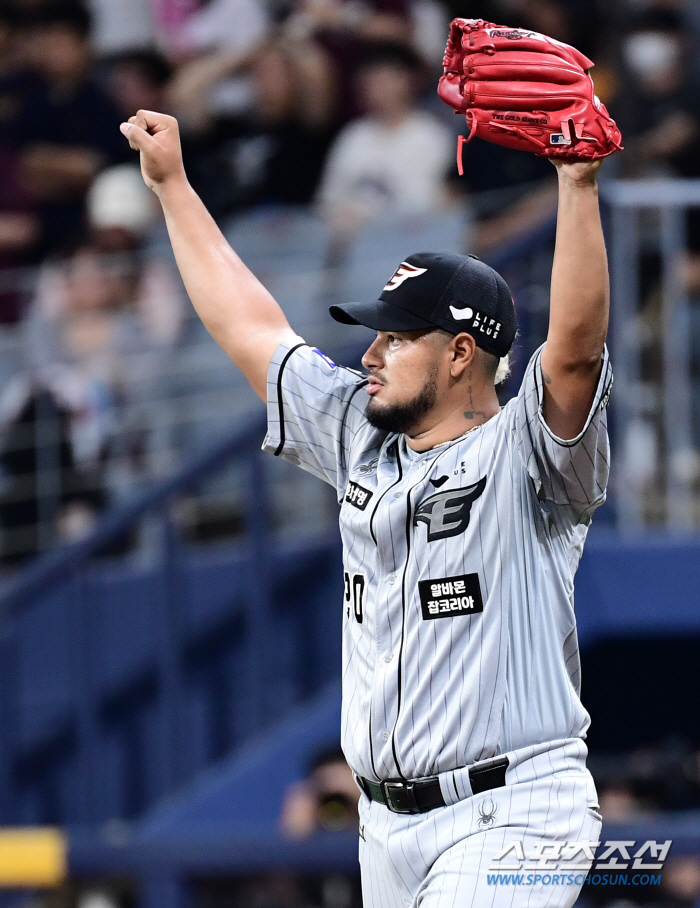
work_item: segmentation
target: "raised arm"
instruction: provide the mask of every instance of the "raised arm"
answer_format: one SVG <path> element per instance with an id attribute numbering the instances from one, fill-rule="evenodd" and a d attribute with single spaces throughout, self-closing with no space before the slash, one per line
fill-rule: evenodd
<path id="1" fill-rule="evenodd" d="M 262 400 L 266 400 L 266 375 L 271 358 L 278 344 L 295 335 L 277 302 L 234 252 L 186 178 L 182 160 L 177 122 L 174 118 L 163 114 L 142 110 L 120 127 L 133 149 L 140 151 L 143 178 L 160 200 L 178 267 L 193 305 L 210 334 L 241 370 Z"/>
<path id="2" fill-rule="evenodd" d="M 609 308 L 609 284 L 606 254 L 599 211 L 596 175 L 601 161 L 568 163 L 553 161 L 558 170 L 559 196 L 556 241 L 551 283 L 550 316 L 548 334 L 541 361 L 545 386 L 544 414 L 547 423 L 554 434 L 563 439 L 574 439 L 584 427 L 594 396 L 601 369 L 602 355 L 607 332 Z"/>

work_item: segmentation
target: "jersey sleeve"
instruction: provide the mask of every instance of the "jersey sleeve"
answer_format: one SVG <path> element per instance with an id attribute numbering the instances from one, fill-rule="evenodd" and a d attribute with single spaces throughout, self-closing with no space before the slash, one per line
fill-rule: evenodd
<path id="1" fill-rule="evenodd" d="M 607 347 L 604 351 L 601 372 L 591 408 L 582 431 L 573 439 L 565 440 L 556 436 L 546 423 L 543 411 L 544 397 L 540 347 L 530 360 L 516 402 L 515 419 L 521 459 L 534 483 L 538 498 L 570 510 L 575 523 L 587 521 L 592 513 L 605 499 L 609 470 L 609 442 L 607 430 L 607 407 L 613 380 Z"/>
<path id="2" fill-rule="evenodd" d="M 366 379 L 352 370 L 336 365 L 320 351 L 305 344 L 300 337 L 296 343 L 282 344 L 273 355 L 268 372 L 267 387 L 268 428 L 262 449 L 299 466 L 335 487 L 339 494 L 344 493 L 347 480 L 348 451 L 353 437 L 366 421 L 364 415 Z"/>

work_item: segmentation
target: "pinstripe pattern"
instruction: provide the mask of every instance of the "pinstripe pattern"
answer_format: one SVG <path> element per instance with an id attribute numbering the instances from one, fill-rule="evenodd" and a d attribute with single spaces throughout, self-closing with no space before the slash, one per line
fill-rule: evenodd
<path id="1" fill-rule="evenodd" d="M 419 455 L 407 448 L 403 439 L 376 431 L 365 422 L 363 380 L 354 372 L 333 366 L 306 345 L 278 349 L 270 368 L 269 430 L 264 447 L 279 453 L 335 486 L 341 501 L 350 478 L 373 494 L 365 511 L 344 502 L 340 519 L 347 574 L 365 576 L 364 621 L 358 625 L 351 607 L 344 610 L 342 744 L 355 772 L 372 779 L 427 777 L 533 743 L 585 735 L 590 720 L 579 700 L 580 672 L 573 606 L 573 579 L 592 511 L 603 501 L 609 461 L 604 407 L 612 379 L 607 353 L 588 422 L 578 438 L 566 443 L 553 436 L 543 419 L 540 350 L 532 358 L 518 396 L 484 426 L 453 442 Z M 470 524 L 462 534 L 428 543 L 426 524 L 412 522 L 418 504 L 435 491 L 429 480 L 448 476 L 440 489 L 463 488 L 487 477 L 485 490 L 472 506 Z M 479 575 L 484 602 L 484 613 L 424 621 L 417 592 L 419 581 L 472 573 Z"/>
<path id="2" fill-rule="evenodd" d="M 540 348 L 531 359 L 518 395 L 484 425 L 451 442 L 420 454 L 407 449 L 404 438 L 376 431 L 364 420 L 365 382 L 357 373 L 335 366 L 300 341 L 277 349 L 268 375 L 268 432 L 263 447 L 297 464 L 335 486 L 341 506 L 340 521 L 348 596 L 343 609 L 343 699 L 341 739 L 348 762 L 357 774 L 375 780 L 440 776 L 448 807 L 439 810 L 454 826 L 449 836 L 440 818 L 430 862 L 422 853 L 430 827 L 427 817 L 402 818 L 402 852 L 384 856 L 368 842 L 361 844 L 366 871 L 367 905 L 407 905 L 406 884 L 415 897 L 440 853 L 445 870 L 436 885 L 450 905 L 450 879 L 472 874 L 499 831 L 472 835 L 475 819 L 464 822 L 474 800 L 463 767 L 494 756 L 530 747 L 541 771 L 542 753 L 558 751 L 565 740 L 582 742 L 590 720 L 580 701 L 580 669 L 573 603 L 573 581 L 592 513 L 604 501 L 609 459 L 605 409 L 613 378 L 606 350 L 593 405 L 582 433 L 570 442 L 556 438 L 544 422 Z M 477 573 L 483 600 L 483 612 L 423 619 L 418 582 Z M 436 492 L 473 488 L 484 479 L 483 493 L 471 503 L 469 524 L 457 534 L 428 539 L 428 524 L 415 520 L 419 505 Z M 583 825 L 584 818 L 564 779 L 553 787 L 550 778 L 546 801 L 529 802 L 527 824 L 533 835 Z M 377 843 L 400 823 L 382 806 L 369 808 Z M 517 819 L 535 786 L 532 779 L 524 783 L 520 766 L 508 773 L 518 792 Z M 362 510 L 345 498 L 351 482 L 372 495 Z M 473 905 L 508 904 L 501 899 L 522 897 L 483 891 Z M 452 901 L 461 908 L 473 902 L 460 892 Z M 436 905 L 438 896 L 427 890 L 422 905 Z M 356 588 L 364 590 L 359 605 L 353 598 Z M 497 798 L 516 797 L 505 788 Z M 532 907 L 548 904 L 533 896 Z"/>
<path id="3" fill-rule="evenodd" d="M 418 816 L 405 816 L 393 814 L 381 806 L 361 799 L 361 822 L 365 841 L 360 841 L 360 862 L 362 871 L 364 908 L 382 908 L 399 905 L 415 908 L 568 908 L 575 903 L 581 888 L 577 885 L 490 885 L 487 880 L 493 858 L 513 841 L 521 842 L 526 856 L 542 843 L 598 841 L 601 824 L 594 812 L 597 802 L 593 781 L 581 762 L 578 768 L 560 769 L 556 749 L 549 767 L 540 764 L 541 776 L 462 800 L 453 805 Z M 495 806 L 492 828 L 483 829 L 479 810 L 487 799 Z"/>

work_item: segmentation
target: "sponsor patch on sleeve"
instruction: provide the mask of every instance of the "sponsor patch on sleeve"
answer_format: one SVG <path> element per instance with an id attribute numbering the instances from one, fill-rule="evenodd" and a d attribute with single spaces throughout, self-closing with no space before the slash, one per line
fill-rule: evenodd
<path id="1" fill-rule="evenodd" d="M 358 509 L 364 511 L 373 493 L 353 481 L 349 481 L 346 492 L 345 501 L 351 504 Z"/>
<path id="2" fill-rule="evenodd" d="M 469 615 L 483 612 L 483 603 L 478 573 L 443 578 L 423 580 L 418 582 L 423 619 L 428 620 L 450 616 Z"/>

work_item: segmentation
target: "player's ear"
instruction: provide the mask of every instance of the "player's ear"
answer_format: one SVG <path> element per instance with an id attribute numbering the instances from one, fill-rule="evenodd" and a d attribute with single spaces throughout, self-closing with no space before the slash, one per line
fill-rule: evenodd
<path id="1" fill-rule="evenodd" d="M 456 379 L 460 377 L 472 364 L 475 356 L 476 344 L 473 337 L 469 334 L 465 332 L 461 332 L 453 338 L 450 345 L 451 359 L 450 368 L 451 376 Z"/>

